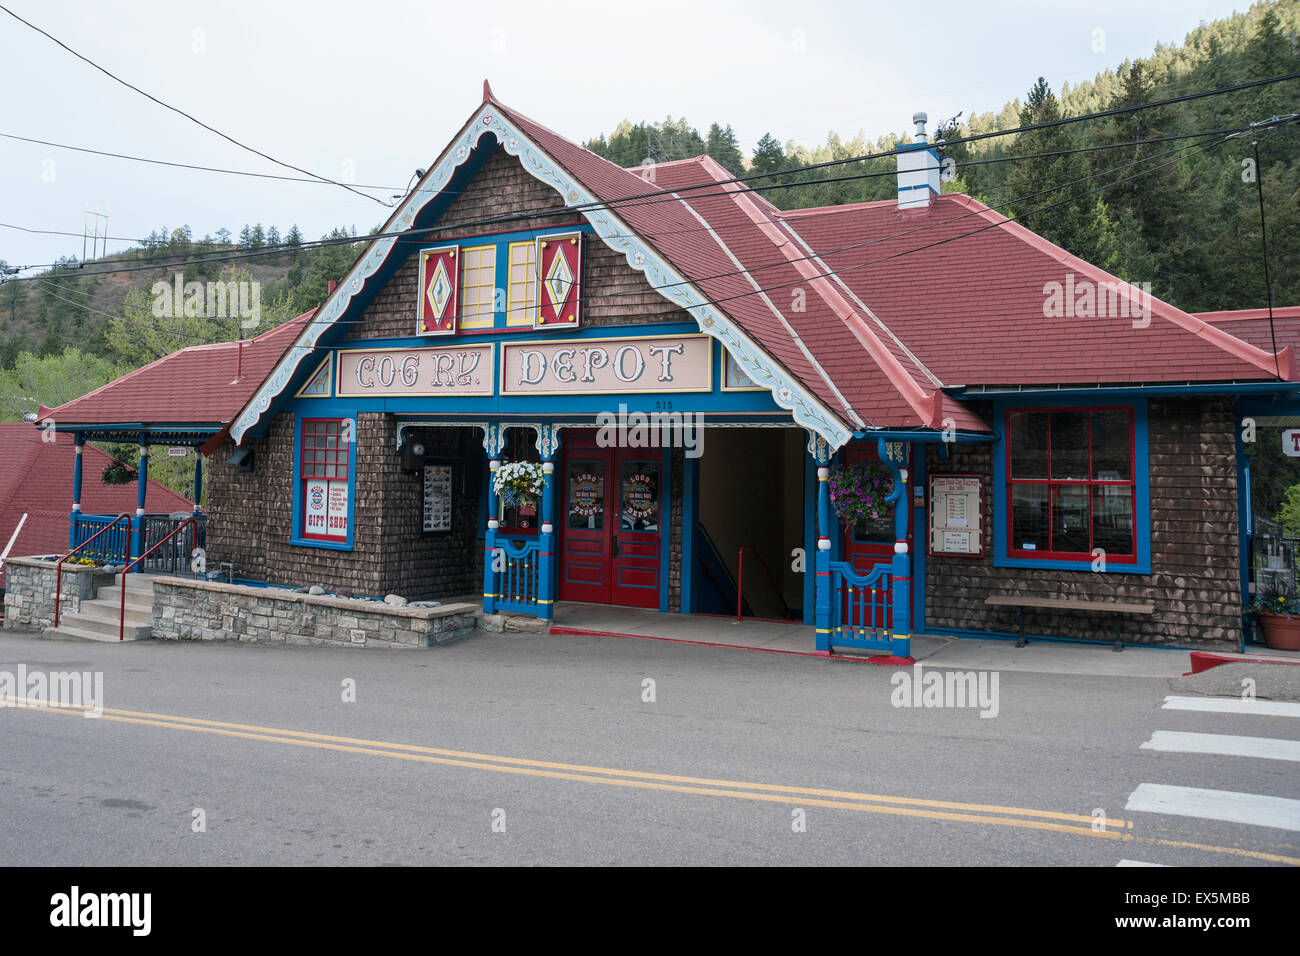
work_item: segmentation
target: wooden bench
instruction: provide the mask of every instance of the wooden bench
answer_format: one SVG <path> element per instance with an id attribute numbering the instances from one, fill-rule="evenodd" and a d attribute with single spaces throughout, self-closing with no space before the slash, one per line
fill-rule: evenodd
<path id="1" fill-rule="evenodd" d="M 1154 604 L 1150 602 L 1123 602 L 1092 600 L 1080 598 L 1053 598 L 1007 595 L 992 595 L 985 598 L 984 605 L 992 607 L 1013 607 L 1017 609 L 1018 627 L 1018 637 L 1016 647 L 1025 647 L 1028 643 L 1025 633 L 1024 620 L 1026 608 L 1114 614 L 1115 638 L 1112 649 L 1117 652 L 1122 651 L 1123 647 L 1121 636 L 1121 616 L 1127 614 L 1150 616 L 1154 611 Z"/>

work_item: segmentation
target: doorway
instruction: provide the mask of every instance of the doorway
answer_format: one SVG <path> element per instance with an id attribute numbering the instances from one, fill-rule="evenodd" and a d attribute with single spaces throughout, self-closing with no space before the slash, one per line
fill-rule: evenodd
<path id="1" fill-rule="evenodd" d="M 662 450 L 655 448 L 640 449 L 598 446 L 595 432 L 564 432 L 558 504 L 561 515 L 559 600 L 659 609 L 661 590 L 665 584 L 663 570 L 666 477 Z"/>

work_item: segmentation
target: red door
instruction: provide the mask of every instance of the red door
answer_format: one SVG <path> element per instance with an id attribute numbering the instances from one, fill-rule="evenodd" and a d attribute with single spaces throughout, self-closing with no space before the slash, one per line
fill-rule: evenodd
<path id="1" fill-rule="evenodd" d="M 559 599 L 658 609 L 660 601 L 662 541 L 661 530 L 661 458 L 660 451 L 597 447 L 594 433 L 566 432 L 562 464 L 560 576 Z"/>
<path id="2" fill-rule="evenodd" d="M 887 506 L 876 519 L 861 518 L 854 527 L 844 528 L 842 543 L 842 557 L 857 573 L 868 574 L 879 564 L 893 562 L 895 537 L 895 507 Z M 844 451 L 845 464 L 877 464 L 888 475 L 888 468 L 880 461 L 874 441 L 860 446 L 851 445 Z M 892 628 L 892 622 L 887 610 L 883 609 L 876 614 L 875 627 Z M 901 502 L 907 509 L 908 520 L 907 537 L 910 555 L 912 532 L 912 512 L 910 500 Z M 846 596 L 845 619 L 849 619 Z"/>

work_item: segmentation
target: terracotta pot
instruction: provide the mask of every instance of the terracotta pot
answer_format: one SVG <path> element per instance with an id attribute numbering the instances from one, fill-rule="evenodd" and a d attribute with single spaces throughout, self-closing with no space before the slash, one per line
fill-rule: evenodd
<path id="1" fill-rule="evenodd" d="M 1266 647 L 1275 650 L 1300 650 L 1300 616 L 1260 612 L 1255 615 L 1263 634 Z"/>

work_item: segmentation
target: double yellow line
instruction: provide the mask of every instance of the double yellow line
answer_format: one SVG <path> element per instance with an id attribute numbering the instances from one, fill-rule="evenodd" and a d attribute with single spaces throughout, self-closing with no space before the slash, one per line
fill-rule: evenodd
<path id="1" fill-rule="evenodd" d="M 116 722 L 471 769 L 610 786 L 768 802 L 803 807 L 822 807 L 868 813 L 1059 832 L 1109 840 L 1131 840 L 1240 855 L 1263 860 L 1300 865 L 1300 859 L 1241 849 L 1140 838 L 1132 834 L 1133 821 L 1019 807 L 944 801 L 828 789 L 799 787 L 636 771 L 496 755 L 154 713 L 104 708 L 100 719 Z M 46 706 L 37 701 L 0 695 L 2 703 L 79 717 L 89 708 Z"/>

